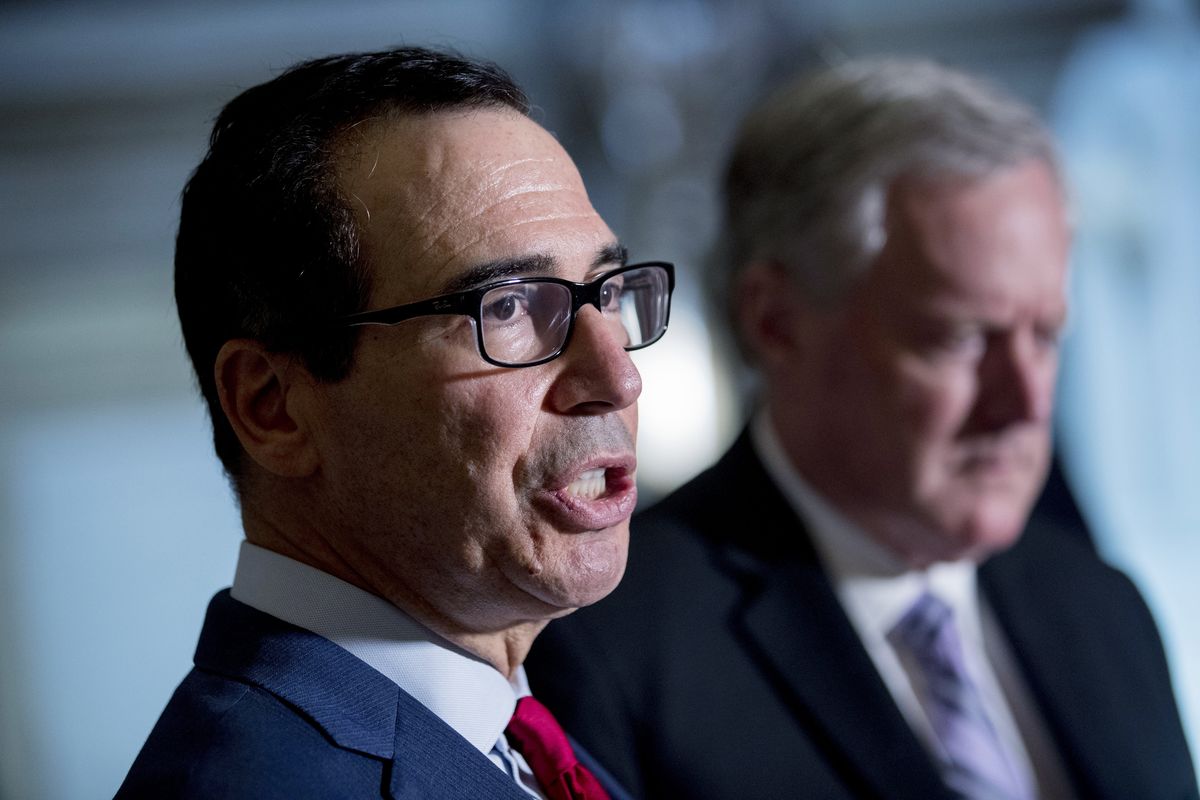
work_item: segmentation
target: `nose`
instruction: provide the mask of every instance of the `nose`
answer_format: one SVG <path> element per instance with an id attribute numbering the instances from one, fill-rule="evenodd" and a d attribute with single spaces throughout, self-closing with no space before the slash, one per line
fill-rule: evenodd
<path id="1" fill-rule="evenodd" d="M 986 430 L 999 430 L 1012 425 L 1025 423 L 1043 424 L 1049 421 L 1052 414 L 1055 381 L 1057 372 L 1057 351 L 1053 346 L 1045 347 L 1038 344 L 1032 335 L 1014 334 L 1000 338 L 987 352 L 980 364 L 979 422 Z"/>
<path id="2" fill-rule="evenodd" d="M 554 410 L 563 413 L 598 415 L 621 410 L 634 404 L 642 391 L 641 377 L 628 352 L 624 350 L 625 337 L 595 307 L 585 306 L 578 311 L 571 341 L 567 349 L 552 365 L 559 365 L 561 370 L 549 394 L 549 401 Z"/>

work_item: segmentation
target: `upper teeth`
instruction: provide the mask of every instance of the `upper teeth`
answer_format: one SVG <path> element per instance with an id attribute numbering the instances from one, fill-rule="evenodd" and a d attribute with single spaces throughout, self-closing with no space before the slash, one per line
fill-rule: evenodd
<path id="1" fill-rule="evenodd" d="M 605 471 L 602 467 L 581 473 L 566 489 L 567 493 L 573 496 L 589 500 L 598 498 L 606 490 Z"/>

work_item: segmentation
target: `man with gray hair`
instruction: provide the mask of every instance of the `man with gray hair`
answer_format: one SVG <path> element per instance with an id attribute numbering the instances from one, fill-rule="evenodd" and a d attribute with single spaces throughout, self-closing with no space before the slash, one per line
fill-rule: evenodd
<path id="1" fill-rule="evenodd" d="M 635 520 L 629 570 L 617 591 L 602 603 L 551 625 L 529 663 L 534 688 L 635 793 L 654 798 L 1191 798 L 1200 797 L 1156 626 L 1131 581 L 1101 562 L 1084 537 L 1028 517 L 1048 471 L 1058 341 L 1067 316 L 1065 282 L 1070 238 L 1064 192 L 1050 136 L 1031 109 L 973 78 L 922 60 L 852 62 L 816 73 L 785 89 L 748 118 L 736 144 L 725 181 L 728 252 L 715 285 L 728 306 L 739 345 L 762 380 L 758 406 L 746 430 L 718 463 Z"/>

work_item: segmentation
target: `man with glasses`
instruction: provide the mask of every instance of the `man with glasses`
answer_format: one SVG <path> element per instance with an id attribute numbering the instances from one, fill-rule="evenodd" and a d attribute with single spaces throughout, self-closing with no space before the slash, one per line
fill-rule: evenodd
<path id="1" fill-rule="evenodd" d="M 233 586 L 212 600 L 190 674 L 173 697 L 118 794 L 122 797 L 618 798 L 625 795 L 528 693 L 521 661 L 546 622 L 609 594 L 624 572 L 630 515 L 636 502 L 634 450 L 640 378 L 626 351 L 653 344 L 666 330 L 674 272 L 668 263 L 625 265 L 625 251 L 591 206 L 574 164 L 551 135 L 530 120 L 524 94 L 496 67 L 416 48 L 307 61 L 233 99 L 216 122 L 208 153 L 185 188 L 176 257 L 176 297 L 186 344 L 213 420 L 215 445 L 241 504 L 245 533 Z"/>
<path id="2" fill-rule="evenodd" d="M 611 598 L 551 625 L 534 649 L 529 668 L 533 687 L 632 792 L 654 798 L 912 798 L 1197 798 L 1196 783 L 1155 624 L 1131 582 L 1104 564 L 1079 533 L 1026 520 L 1047 472 L 1058 339 L 1066 321 L 1067 209 L 1050 136 L 1029 108 L 966 75 L 920 60 L 851 62 L 813 74 L 781 92 L 751 115 L 741 130 L 724 183 L 730 247 L 719 282 L 744 352 L 762 377 L 760 403 L 747 430 L 716 465 L 634 520 L 629 572 Z"/>

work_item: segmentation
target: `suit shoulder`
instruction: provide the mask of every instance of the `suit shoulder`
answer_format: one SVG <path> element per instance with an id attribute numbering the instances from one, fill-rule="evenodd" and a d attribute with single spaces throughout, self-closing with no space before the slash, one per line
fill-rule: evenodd
<path id="1" fill-rule="evenodd" d="M 1076 532 L 1034 521 L 1015 546 L 987 563 L 980 571 L 981 582 L 995 609 L 1010 629 L 1025 625 L 1027 620 L 1037 620 L 1040 628 L 1056 631 L 1060 641 L 1087 647 L 1088 657 L 1102 658 L 1105 652 L 1125 651 L 1131 657 L 1126 660 L 1154 673 L 1154 679 L 1169 683 L 1161 639 L 1152 612 L 1132 579 L 1102 558 L 1090 541 Z"/>
<path id="2" fill-rule="evenodd" d="M 1070 594 L 1089 603 L 1100 601 L 1110 604 L 1130 605 L 1139 609 L 1146 608 L 1141 594 L 1133 582 L 1124 572 L 1110 564 L 1102 557 L 1085 533 L 1034 518 L 1015 546 L 1009 551 L 995 558 L 995 569 L 1023 582 L 1052 585 L 1061 594 Z"/>
<path id="3" fill-rule="evenodd" d="M 199 670 L 193 670 L 175 692 L 118 792 L 117 798 L 291 798 L 360 796 L 365 780 L 378 788 L 382 779 L 383 761 L 337 747 L 309 719 L 277 697 L 257 687 Z"/>

